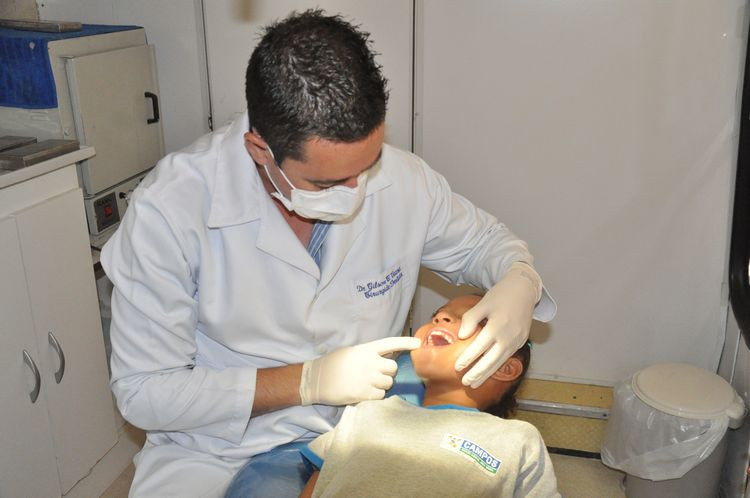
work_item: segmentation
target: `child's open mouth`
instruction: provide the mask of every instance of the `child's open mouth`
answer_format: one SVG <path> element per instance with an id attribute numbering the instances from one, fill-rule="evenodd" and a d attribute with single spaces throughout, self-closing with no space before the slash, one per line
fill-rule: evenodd
<path id="1" fill-rule="evenodd" d="M 433 329 L 426 337 L 423 344 L 424 347 L 441 347 L 448 346 L 454 343 L 456 339 L 455 338 L 452 333 L 442 329 Z"/>

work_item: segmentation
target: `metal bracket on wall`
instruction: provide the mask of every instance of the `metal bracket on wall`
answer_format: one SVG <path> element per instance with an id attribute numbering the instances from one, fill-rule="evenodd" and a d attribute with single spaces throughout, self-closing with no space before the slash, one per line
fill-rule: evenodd
<path id="1" fill-rule="evenodd" d="M 599 407 L 575 405 L 571 404 L 533 400 L 517 399 L 517 405 L 518 409 L 529 411 L 589 418 L 598 419 L 608 419 L 609 415 L 609 409 Z"/>

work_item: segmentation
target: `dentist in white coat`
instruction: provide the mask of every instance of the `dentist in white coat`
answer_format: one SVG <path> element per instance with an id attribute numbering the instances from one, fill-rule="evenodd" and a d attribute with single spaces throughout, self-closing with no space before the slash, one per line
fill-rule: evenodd
<path id="1" fill-rule="evenodd" d="M 525 244 L 494 218 L 451 190 L 445 179 L 416 156 L 383 144 L 387 92 L 384 80 L 368 46 L 367 35 L 340 18 L 309 10 L 269 26 L 249 62 L 246 78 L 248 112 L 235 122 L 164 158 L 135 191 L 120 228 L 102 251 L 102 265 L 115 286 L 112 299 L 112 388 L 124 418 L 149 432 L 145 446 L 135 459 L 136 470 L 130 496 L 221 496 L 243 464 L 274 460 L 300 473 L 296 447 L 333 427 L 343 405 L 381 397 L 390 386 L 397 366 L 386 354 L 418 347 L 417 339 L 400 337 L 422 264 L 455 283 L 469 283 L 489 290 L 479 304 L 464 316 L 463 336 L 472 335 L 480 321 L 487 320 L 473 349 L 458 361 L 458 371 L 473 363 L 463 383 L 477 386 L 526 340 L 532 318 L 549 320 L 556 308 L 544 289 Z M 277 496 L 296 492 L 272 487 L 276 470 L 243 480 L 242 494 Z M 300 490 L 307 477 L 300 474 Z"/>

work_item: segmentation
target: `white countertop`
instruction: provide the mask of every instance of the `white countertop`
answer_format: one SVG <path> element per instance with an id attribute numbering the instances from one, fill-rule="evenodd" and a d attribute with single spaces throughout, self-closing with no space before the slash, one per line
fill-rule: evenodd
<path id="1" fill-rule="evenodd" d="M 5 188 L 10 186 L 53 171 L 89 158 L 95 155 L 95 151 L 93 147 L 85 146 L 81 146 L 78 151 L 67 153 L 39 163 L 12 171 L 0 170 L 0 189 Z"/>

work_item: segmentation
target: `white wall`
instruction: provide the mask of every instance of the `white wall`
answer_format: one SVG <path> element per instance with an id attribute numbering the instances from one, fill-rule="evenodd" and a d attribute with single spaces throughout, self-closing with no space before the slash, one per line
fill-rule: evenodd
<path id="1" fill-rule="evenodd" d="M 200 31 L 200 13 L 193 0 L 38 0 L 40 18 L 44 20 L 65 20 L 96 24 L 134 24 L 145 28 L 149 43 L 155 45 L 160 93 L 160 99 L 166 151 L 170 152 L 185 146 L 201 135 L 208 131 L 208 97 L 205 85 L 205 59 Z"/>
<path id="2" fill-rule="evenodd" d="M 750 350 L 747 343 L 742 336 L 738 325 L 730 308 L 727 323 L 726 338 L 718 370 L 718 374 L 731 383 L 740 396 L 742 396 L 749 407 L 750 405 Z"/>
<path id="3" fill-rule="evenodd" d="M 550 326 L 535 326 L 531 337 L 537 341 L 531 371 L 533 376 L 609 384 L 655 361 L 686 361 L 715 370 L 724 339 L 726 308 L 725 269 L 735 153 L 737 148 L 738 80 L 744 49 L 743 1 L 674 0 L 658 2 L 643 0 L 552 2 L 543 0 L 454 2 L 447 0 L 418 1 L 417 152 L 448 178 L 454 188 L 500 218 L 529 243 L 544 281 L 559 303 L 559 314 Z M 423 289 L 418 298 L 415 322 L 420 323 L 443 298 Z"/>
<path id="4" fill-rule="evenodd" d="M 39 19 L 38 9 L 35 0 L 3 0 L 0 4 L 0 18 L 9 18 L 31 20 L 35 20 Z"/>
<path id="5" fill-rule="evenodd" d="M 248 59 L 258 39 L 259 28 L 285 16 L 292 11 L 318 7 L 325 9 L 330 14 L 341 13 L 348 19 L 362 25 L 362 29 L 371 33 L 374 50 L 379 53 L 376 60 L 383 65 L 385 75 L 389 81 L 390 96 L 386 124 L 386 141 L 407 150 L 411 150 L 412 18 L 412 0 L 316 0 L 206 0 L 206 32 L 209 57 L 209 69 L 214 123 L 218 126 L 233 114 L 246 108 L 244 93 L 244 77 Z"/>
<path id="6" fill-rule="evenodd" d="M 747 406 L 750 407 L 750 349 L 747 342 L 743 342 L 740 346 L 738 350 L 734 369 L 733 386 L 738 393 L 743 397 Z"/>

